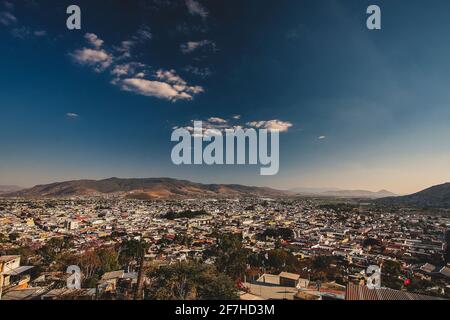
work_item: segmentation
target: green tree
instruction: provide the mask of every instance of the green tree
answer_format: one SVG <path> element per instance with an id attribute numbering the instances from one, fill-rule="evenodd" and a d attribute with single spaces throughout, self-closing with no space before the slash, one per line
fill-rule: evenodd
<path id="1" fill-rule="evenodd" d="M 152 271 L 147 275 L 153 280 L 148 292 L 151 299 L 162 300 L 224 300 L 237 299 L 237 290 L 233 281 L 231 278 L 218 272 L 214 266 L 192 262 L 183 262 L 169 266 L 165 266 Z"/>
<path id="2" fill-rule="evenodd" d="M 70 249 L 68 248 L 72 247 L 73 241 L 71 238 L 67 237 L 59 237 L 55 238 L 51 238 L 39 251 L 39 253 L 43 258 L 46 263 L 49 264 L 56 260 L 57 260 L 59 254 L 60 255 L 66 249 Z"/>
<path id="3" fill-rule="evenodd" d="M 271 268 L 276 272 L 287 271 L 295 272 L 298 268 L 299 264 L 298 259 L 291 253 L 283 249 L 275 249 L 268 252 L 267 266 Z"/>
<path id="4" fill-rule="evenodd" d="M 219 271 L 228 275 L 233 279 L 237 279 L 241 277 L 244 273 L 246 269 L 247 264 L 247 260 L 248 250 L 242 247 L 242 236 L 239 234 L 224 234 L 219 236 L 217 240 L 217 244 L 214 250 L 214 254 L 216 257 L 216 261 L 215 265 Z"/>
<path id="5" fill-rule="evenodd" d="M 381 277 L 382 285 L 387 287 L 390 288 L 398 290 L 402 288 L 403 284 L 403 282 L 400 277 L 402 273 L 401 272 L 401 265 L 398 261 L 385 260 L 382 265 L 381 272 Z"/>
<path id="6" fill-rule="evenodd" d="M 120 269 L 119 261 L 119 257 L 117 251 L 113 248 L 101 248 L 96 250 L 96 254 L 98 255 L 100 262 L 100 271 L 102 274 L 108 272 L 114 271 Z"/>
<path id="7" fill-rule="evenodd" d="M 146 246 L 142 241 L 134 240 L 125 240 L 121 245 L 119 249 L 119 261 L 121 265 L 127 268 L 137 264 L 142 256 L 145 252 Z"/>

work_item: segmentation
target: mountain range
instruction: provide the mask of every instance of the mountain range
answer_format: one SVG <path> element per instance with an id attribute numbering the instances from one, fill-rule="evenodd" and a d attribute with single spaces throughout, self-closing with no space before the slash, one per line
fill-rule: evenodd
<path id="1" fill-rule="evenodd" d="M 314 196 L 348 198 L 369 198 L 382 205 L 398 205 L 416 207 L 450 208 L 450 183 L 441 184 L 407 196 L 393 196 L 394 194 L 385 190 L 374 192 L 363 190 L 333 190 L 325 191 L 321 189 L 310 189 L 306 192 L 297 189 L 286 191 L 263 187 L 246 186 L 235 184 L 205 184 L 182 180 L 166 178 L 130 179 L 111 178 L 102 180 L 78 180 L 39 185 L 25 190 L 15 186 L 0 186 L 0 194 L 4 197 L 27 197 L 32 198 L 47 197 L 52 198 L 65 197 L 115 195 L 119 197 L 141 199 L 175 199 L 198 198 L 222 198 L 255 196 L 264 197 L 304 196 Z"/>
<path id="2" fill-rule="evenodd" d="M 256 187 L 233 184 L 228 185 L 224 184 L 204 184 L 181 180 L 165 178 L 130 179 L 110 178 L 102 180 L 78 180 L 62 182 L 36 186 L 31 188 L 5 194 L 4 196 L 17 197 L 61 197 L 110 195 L 114 194 L 123 197 L 141 199 L 187 198 L 222 197 L 233 197 L 256 196 L 270 197 L 287 196 L 288 192 L 262 187 Z"/>
<path id="3" fill-rule="evenodd" d="M 343 190 L 334 188 L 297 188 L 289 190 L 302 195 L 311 196 L 326 197 L 349 198 L 363 198 L 376 199 L 386 197 L 392 197 L 397 195 L 387 190 L 381 190 L 377 192 L 370 191 L 366 190 Z"/>

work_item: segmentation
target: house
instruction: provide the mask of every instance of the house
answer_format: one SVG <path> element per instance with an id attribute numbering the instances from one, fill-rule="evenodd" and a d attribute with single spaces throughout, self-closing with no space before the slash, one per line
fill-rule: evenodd
<path id="1" fill-rule="evenodd" d="M 426 263 L 420 267 L 420 271 L 421 270 L 426 273 L 432 273 L 436 268 L 435 266 L 429 263 Z"/>
<path id="2" fill-rule="evenodd" d="M 299 288 L 301 287 L 305 288 L 309 285 L 309 280 L 305 279 L 302 279 L 299 274 L 297 274 L 286 272 L 282 272 L 279 274 L 280 284 L 282 286 L 295 287 Z"/>
<path id="3" fill-rule="evenodd" d="M 308 287 L 309 283 L 309 280 L 300 278 L 300 275 L 287 272 L 282 272 L 278 275 L 264 274 L 253 283 L 244 283 L 244 286 L 252 297 L 256 296 L 263 299 L 272 300 L 293 300 L 299 289 Z"/>
<path id="4" fill-rule="evenodd" d="M 274 285 L 286 287 L 301 288 L 306 288 L 309 284 L 309 280 L 301 278 L 299 274 L 297 274 L 286 272 L 282 272 L 278 275 L 264 274 L 257 280 L 258 283 L 262 283 L 270 285 Z"/>
<path id="5" fill-rule="evenodd" d="M 0 299 L 2 294 L 8 290 L 14 288 L 19 289 L 23 289 L 28 288 L 28 284 L 30 280 L 30 276 L 26 273 L 34 267 L 30 266 L 20 266 L 21 257 L 17 255 L 11 255 L 7 256 L 0 256 Z"/>
<path id="6" fill-rule="evenodd" d="M 442 275 L 448 278 L 450 278 L 450 268 L 446 266 L 445 266 L 441 268 L 439 272 Z"/>

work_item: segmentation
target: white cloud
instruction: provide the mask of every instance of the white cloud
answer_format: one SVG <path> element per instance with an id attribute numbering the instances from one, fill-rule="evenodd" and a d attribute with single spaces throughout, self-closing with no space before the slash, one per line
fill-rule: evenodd
<path id="1" fill-rule="evenodd" d="M 129 64 L 121 64 L 123 65 L 118 65 L 114 66 L 113 70 L 110 72 L 114 75 L 120 77 L 120 76 L 124 76 L 129 75 L 130 71 L 130 67 Z"/>
<path id="2" fill-rule="evenodd" d="M 232 118 L 236 120 L 240 120 L 241 119 L 241 115 L 234 115 Z"/>
<path id="3" fill-rule="evenodd" d="M 203 40 L 199 41 L 189 41 L 186 43 L 180 45 L 180 48 L 182 52 L 186 54 L 194 52 L 194 51 L 204 47 L 210 47 L 214 52 L 216 49 L 216 44 L 213 42 L 209 40 Z"/>
<path id="4" fill-rule="evenodd" d="M 194 95 L 204 92 L 202 86 L 190 85 L 177 74 L 175 70 L 166 70 L 160 69 L 152 75 L 152 79 L 145 79 L 147 73 L 149 69 L 148 65 L 138 62 L 128 62 L 131 57 L 131 50 L 138 41 L 146 40 L 151 38 L 151 34 L 148 27 L 142 27 L 132 39 L 128 41 L 122 41 L 120 47 L 114 47 L 115 54 L 103 49 L 104 42 L 96 35 L 92 33 L 86 33 L 85 38 L 93 48 L 84 48 L 76 50 L 70 54 L 74 61 L 80 64 L 91 66 L 95 71 L 100 72 L 105 71 L 105 69 L 110 68 L 110 72 L 113 77 L 110 82 L 114 85 L 119 86 L 122 90 L 136 93 L 141 95 L 155 97 L 172 101 L 183 100 L 192 100 Z M 119 57 L 117 53 L 121 54 Z"/>
<path id="5" fill-rule="evenodd" d="M 193 0 L 185 0 L 186 5 L 190 14 L 193 15 L 198 15 L 202 17 L 203 19 L 207 18 L 208 14 L 209 14 L 207 10 L 197 1 Z"/>
<path id="6" fill-rule="evenodd" d="M 101 72 L 107 68 L 111 65 L 113 61 L 113 57 L 108 53 L 104 50 L 99 50 L 86 48 L 82 48 L 84 49 L 75 50 L 71 55 L 76 62 L 80 64 L 92 66 L 97 72 Z"/>
<path id="7" fill-rule="evenodd" d="M 175 87 L 165 82 L 157 81 L 153 81 L 140 78 L 127 78 L 120 82 L 122 89 L 128 91 L 137 93 L 146 96 L 150 96 L 169 100 L 173 101 L 182 100 L 191 100 L 192 96 L 185 92 L 177 90 Z"/>
<path id="8" fill-rule="evenodd" d="M 186 85 L 186 81 L 176 74 L 175 70 L 163 70 L 161 69 L 156 72 L 156 77 L 159 79 L 169 83 L 179 85 L 181 86 Z"/>
<path id="9" fill-rule="evenodd" d="M 323 140 L 327 138 L 327 137 L 323 135 L 318 137 L 319 140 Z"/>
<path id="10" fill-rule="evenodd" d="M 294 125 L 291 123 L 286 121 L 276 120 L 270 120 L 266 121 L 255 121 L 249 122 L 246 124 L 252 127 L 266 129 L 270 131 L 288 132 L 287 131 Z"/>
<path id="11" fill-rule="evenodd" d="M 6 26 L 9 26 L 16 23 L 17 21 L 17 19 L 12 13 L 4 11 L 5 12 L 0 12 L 0 23 Z"/>
<path id="12" fill-rule="evenodd" d="M 212 136 L 216 135 L 225 134 L 225 130 L 229 129 L 234 130 L 248 130 L 249 128 L 266 129 L 270 131 L 287 132 L 289 128 L 293 126 L 290 122 L 288 122 L 277 120 L 257 121 L 249 122 L 246 126 L 237 124 L 235 125 L 229 125 L 228 120 L 218 117 L 211 117 L 208 119 L 202 121 L 202 124 L 203 132 L 200 136 Z M 202 120 L 191 120 L 191 124 L 181 127 L 192 133 L 194 129 L 193 125 L 195 121 L 200 121 Z M 236 120 L 240 119 L 240 115 L 236 115 L 231 118 Z M 175 128 L 179 128 L 178 126 Z"/>
<path id="13" fill-rule="evenodd" d="M 84 37 L 91 45 L 97 49 L 100 49 L 104 43 L 105 42 L 96 35 L 97 34 L 90 33 L 86 33 Z"/>
<path id="14" fill-rule="evenodd" d="M 210 117 L 208 120 L 209 122 L 214 123 L 222 124 L 227 123 L 227 120 L 217 117 Z"/>
<path id="15" fill-rule="evenodd" d="M 122 41 L 120 46 L 116 47 L 115 46 L 115 50 L 119 52 L 122 55 L 118 58 L 120 59 L 124 59 L 132 57 L 131 56 L 131 50 L 135 44 L 135 41 L 129 40 L 125 40 L 127 41 Z"/>
<path id="16" fill-rule="evenodd" d="M 204 89 L 200 86 L 189 86 L 186 81 L 176 74 L 175 70 L 163 70 L 161 69 L 156 72 L 155 77 L 160 80 L 172 85 L 173 88 L 179 92 L 185 92 L 189 94 L 189 95 L 193 95 L 198 94 L 204 92 Z"/>
<path id="17" fill-rule="evenodd" d="M 79 118 L 79 115 L 75 113 L 69 112 L 71 113 L 66 113 L 66 115 L 67 117 L 72 119 Z"/>
<path id="18" fill-rule="evenodd" d="M 144 74 L 145 75 L 142 71 L 143 68 L 144 70 L 147 66 L 145 64 L 137 62 L 128 62 L 130 63 L 117 64 L 116 63 L 110 73 L 114 75 L 114 76 L 119 77 L 126 76 L 131 77 L 137 77 L 142 78 Z"/>

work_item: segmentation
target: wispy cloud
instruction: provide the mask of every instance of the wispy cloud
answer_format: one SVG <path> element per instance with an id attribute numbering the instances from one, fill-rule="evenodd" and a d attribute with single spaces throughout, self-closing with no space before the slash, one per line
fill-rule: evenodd
<path id="1" fill-rule="evenodd" d="M 145 64 L 137 62 L 126 62 L 128 63 L 115 64 L 112 69 L 111 74 L 119 78 L 125 76 L 133 76 L 141 78 L 145 76 L 145 69 L 146 71 L 147 67 Z"/>
<path id="2" fill-rule="evenodd" d="M 131 56 L 131 52 L 134 47 L 139 44 L 152 39 L 153 35 L 152 35 L 150 27 L 146 25 L 142 25 L 138 30 L 135 35 L 134 35 L 130 38 L 127 40 L 122 41 L 119 46 L 115 46 L 114 49 L 119 53 L 118 60 L 130 58 Z"/>
<path id="3" fill-rule="evenodd" d="M 190 41 L 186 43 L 180 45 L 180 48 L 182 52 L 186 54 L 191 53 L 199 49 L 204 48 L 208 48 L 214 51 L 218 50 L 217 49 L 216 45 L 213 41 L 207 40 L 202 40 L 200 41 Z"/>
<path id="4" fill-rule="evenodd" d="M 2 24 L 5 26 L 9 26 L 14 24 L 17 23 L 17 19 L 12 13 L 7 11 L 2 11 L 4 12 L 0 12 L 0 24 Z"/>
<path id="5" fill-rule="evenodd" d="M 193 15 L 198 15 L 205 19 L 208 17 L 209 13 L 205 7 L 201 5 L 198 1 L 194 0 L 185 0 L 185 3 L 187 7 L 190 14 Z"/>
<path id="6" fill-rule="evenodd" d="M 20 24 L 17 17 L 13 12 L 15 8 L 13 3 L 6 1 L 3 2 L 4 11 L 0 11 L 0 24 L 10 29 L 11 35 L 16 38 L 25 39 L 31 37 L 42 37 L 47 35 L 47 32 L 44 30 L 32 30 L 34 29 Z"/>
<path id="7" fill-rule="evenodd" d="M 172 101 L 174 102 L 180 100 L 192 100 L 195 95 L 204 91 L 202 87 L 198 86 L 189 86 L 186 81 L 176 74 L 175 70 L 158 70 L 153 76 L 153 80 L 144 79 L 145 75 L 143 72 L 135 74 L 132 78 L 116 79 L 115 84 L 120 86 L 122 90 L 136 93 L 142 95 L 155 97 Z"/>
<path id="8" fill-rule="evenodd" d="M 42 37 L 47 35 L 47 32 L 44 30 L 37 30 L 32 33 L 37 37 Z"/>
<path id="9" fill-rule="evenodd" d="M 167 83 L 158 81 L 153 81 L 140 78 L 128 78 L 120 81 L 121 88 L 126 91 L 137 93 L 146 96 L 150 96 L 169 100 L 173 101 L 182 100 L 191 100 L 192 96 L 188 93 L 176 90 L 173 86 Z"/>
<path id="10" fill-rule="evenodd" d="M 104 43 L 105 42 L 101 39 L 99 39 L 97 35 L 92 33 L 86 33 L 85 35 L 85 39 L 94 47 L 97 49 L 100 49 Z"/>
<path id="11" fill-rule="evenodd" d="M 71 55 L 76 62 L 83 65 L 88 65 L 93 67 L 96 72 L 100 72 L 103 71 L 111 65 L 113 61 L 113 57 L 108 53 L 105 50 L 99 49 L 82 48 L 74 51 Z"/>
<path id="12" fill-rule="evenodd" d="M 45 37 L 48 33 L 44 30 L 38 30 L 34 31 L 28 27 L 22 26 L 23 27 L 13 28 L 11 31 L 12 36 L 16 38 L 23 39 L 25 39 L 31 37 Z"/>
<path id="13" fill-rule="evenodd" d="M 183 128 L 187 130 L 192 133 L 195 131 L 193 125 L 195 121 L 202 121 L 203 132 L 200 136 L 214 136 L 224 134 L 226 129 L 240 130 L 238 129 L 246 130 L 250 128 L 259 128 L 266 129 L 269 131 L 287 132 L 293 125 L 292 123 L 285 121 L 276 120 L 258 121 L 254 121 L 246 123 L 237 123 L 236 120 L 240 120 L 240 116 L 234 116 L 231 118 L 235 121 L 225 119 L 218 117 L 211 117 L 206 120 L 191 120 L 189 124 L 181 127 L 176 126 L 174 129 Z"/>
<path id="14" fill-rule="evenodd" d="M 66 117 L 68 117 L 70 119 L 75 119 L 79 118 L 79 115 L 77 113 L 69 112 L 70 113 L 66 113 Z"/>
<path id="15" fill-rule="evenodd" d="M 10 10 L 13 10 L 14 8 L 14 4 L 11 2 L 7 1 L 3 1 L 3 3 L 4 7 Z"/>
<path id="16" fill-rule="evenodd" d="M 319 140 L 323 140 L 327 138 L 325 135 L 322 135 L 318 137 Z"/>
<path id="17" fill-rule="evenodd" d="M 184 70 L 185 71 L 201 78 L 206 78 L 212 75 L 212 72 L 210 68 L 206 67 L 202 68 L 193 66 L 191 65 L 189 65 L 185 67 Z"/>
<path id="18" fill-rule="evenodd" d="M 270 131 L 272 131 L 287 132 L 293 125 L 291 122 L 278 120 L 274 119 L 276 120 L 260 121 L 256 121 L 248 122 L 247 125 L 251 127 L 266 129 Z"/>
<path id="19" fill-rule="evenodd" d="M 211 117 L 207 120 L 211 123 L 222 124 L 226 124 L 228 121 L 222 118 L 218 117 Z"/>

